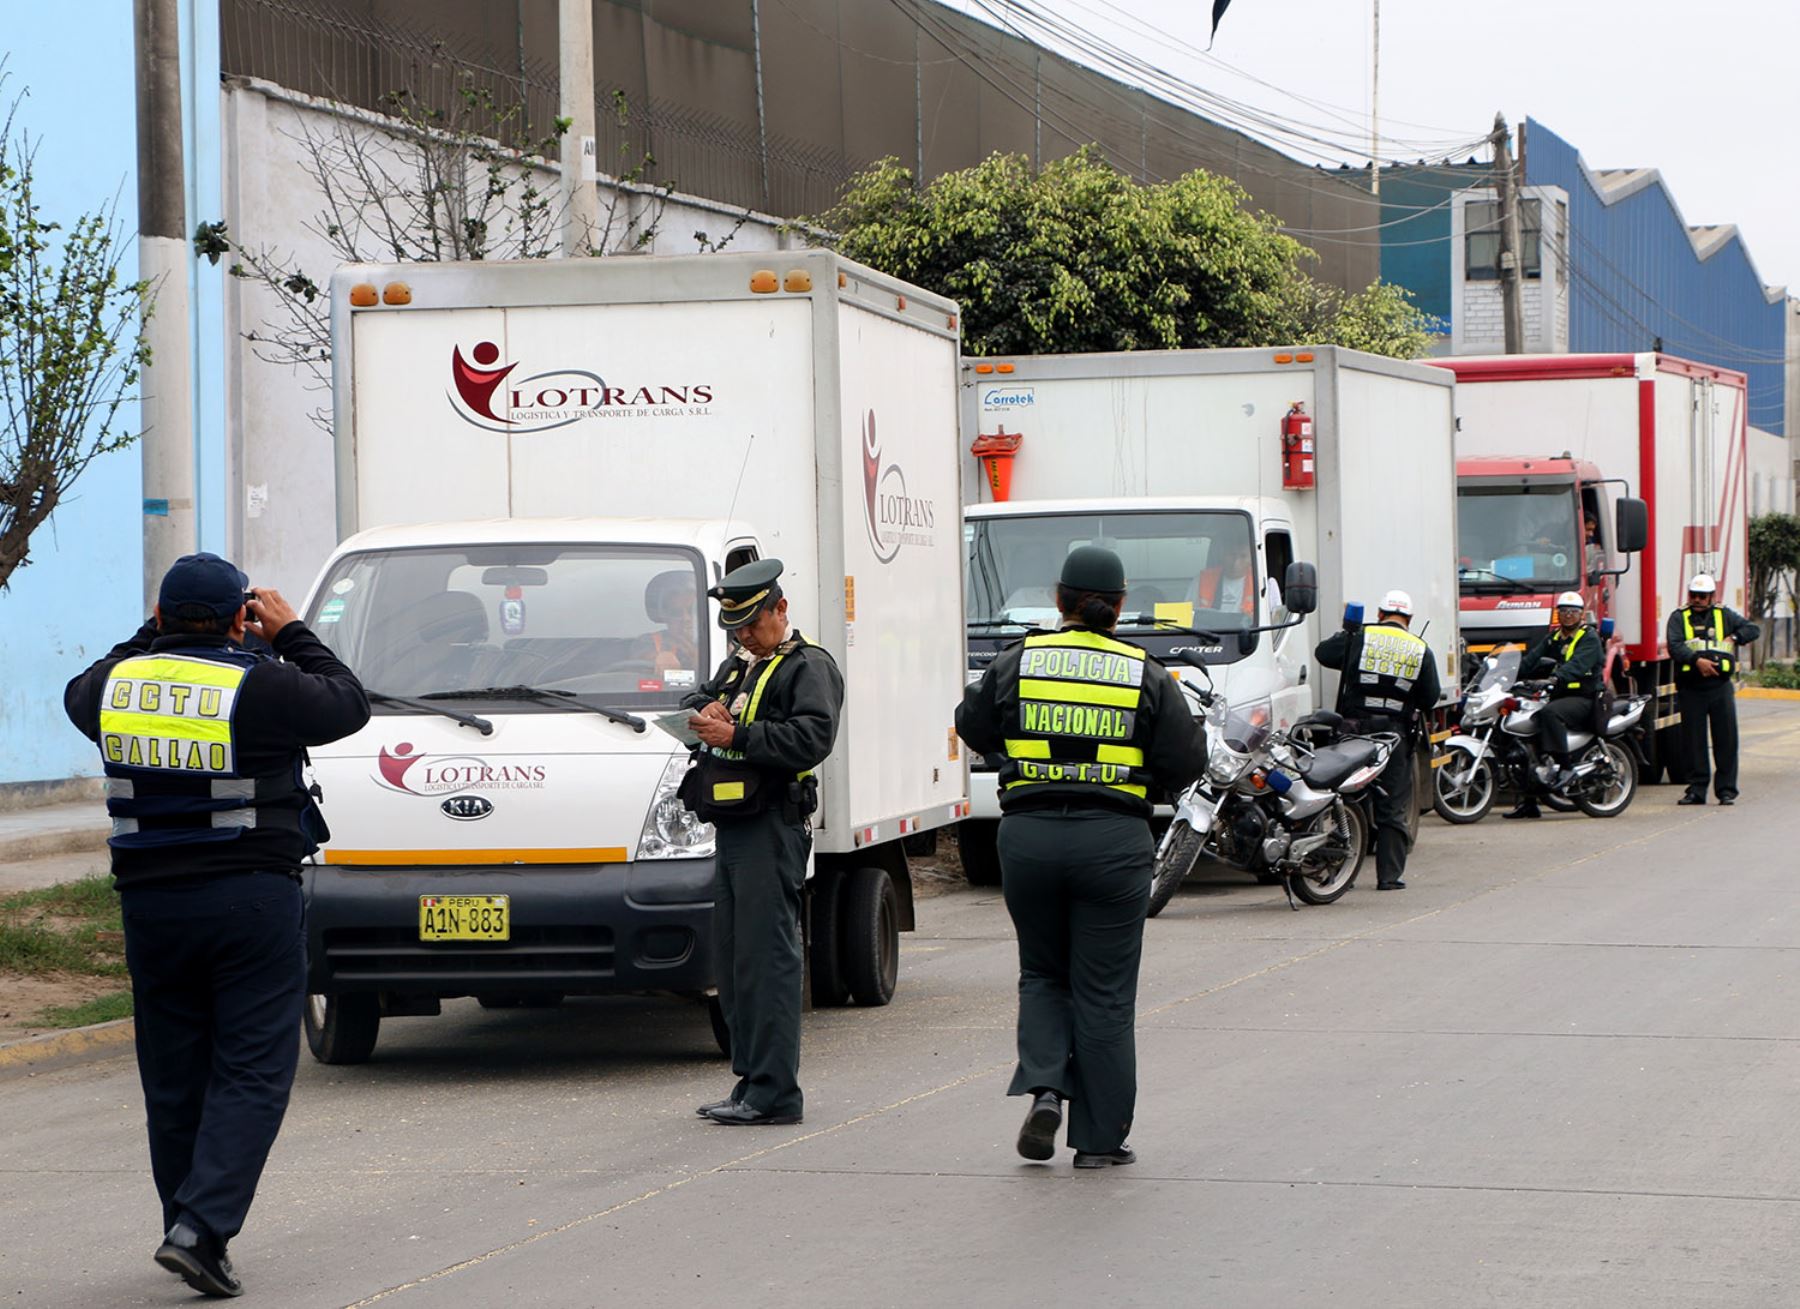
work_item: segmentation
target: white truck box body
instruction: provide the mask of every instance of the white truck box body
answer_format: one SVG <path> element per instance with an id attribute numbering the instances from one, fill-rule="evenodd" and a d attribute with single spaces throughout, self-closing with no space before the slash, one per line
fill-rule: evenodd
<path id="1" fill-rule="evenodd" d="M 1653 660 L 1664 654 L 1663 625 L 1671 611 L 1685 602 L 1686 580 L 1698 571 L 1717 576 L 1720 601 L 1742 610 L 1747 596 L 1747 421 L 1744 375 L 1651 352 L 1625 355 L 1522 356 L 1444 361 L 1458 373 L 1458 455 L 1500 457 L 1567 453 L 1596 465 L 1605 476 L 1625 479 L 1631 495 L 1643 498 L 1649 506 L 1650 545 L 1614 583 L 1615 632 L 1635 660 Z"/>
<path id="2" fill-rule="evenodd" d="M 1361 602 L 1371 620 L 1382 594 L 1395 587 L 1409 591 L 1415 603 L 1414 631 L 1423 631 L 1442 659 L 1447 695 L 1455 680 L 1458 623 L 1455 554 L 1455 461 L 1453 391 L 1440 369 L 1327 347 L 1304 352 L 1251 349 L 1021 357 L 964 362 L 964 484 L 975 504 L 989 499 L 988 486 L 968 448 L 978 433 L 1024 432 L 1012 473 L 1012 500 L 1201 497 L 1222 502 L 1260 499 L 1285 505 L 1295 534 L 1295 557 L 1318 565 L 1319 611 L 1300 632 L 1308 652 L 1320 633 L 1334 630 L 1345 602 Z M 1283 490 L 1281 422 L 1295 401 L 1314 417 L 1316 489 Z"/>
<path id="3" fill-rule="evenodd" d="M 955 306 L 823 251 L 784 254 L 346 267 L 333 279 L 339 532 L 452 519 L 735 519 L 786 567 L 782 582 L 797 627 L 836 657 L 848 686 L 841 732 L 821 775 L 816 851 L 837 854 L 951 821 L 965 800 L 965 767 L 949 727 L 966 669 L 962 633 L 949 617 L 961 604 Z M 314 754 L 323 769 L 355 756 L 351 785 L 396 727 L 469 735 L 448 722 L 379 716 L 364 733 Z M 563 714 L 555 732 L 615 748 L 619 729 L 592 715 Z M 410 304 L 350 310 L 350 286 L 407 285 Z M 339 842 L 359 848 L 399 838 L 352 821 L 332 793 Z M 754 271 L 780 269 L 783 288 L 766 294 L 750 290 Z M 630 522 L 588 523 L 602 539 L 629 539 Z M 463 385 L 472 370 L 506 375 L 494 386 Z M 643 749 L 677 749 L 671 739 L 652 732 Z M 549 715 L 521 717 L 536 733 Z M 723 649 L 712 625 L 712 659 Z"/>

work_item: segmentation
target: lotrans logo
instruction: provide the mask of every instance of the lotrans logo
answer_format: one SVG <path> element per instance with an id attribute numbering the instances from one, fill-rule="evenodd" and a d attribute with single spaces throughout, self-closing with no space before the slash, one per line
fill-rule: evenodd
<path id="1" fill-rule="evenodd" d="M 705 416 L 715 397 L 711 384 L 655 385 L 625 385 L 609 382 L 596 372 L 575 368 L 557 368 L 515 378 L 518 361 L 501 364 L 499 348 L 493 341 L 480 341 L 465 355 L 460 346 L 453 346 L 451 361 L 453 389 L 445 394 L 463 421 L 488 431 L 523 434 L 557 429 L 586 419 Z"/>
<path id="2" fill-rule="evenodd" d="M 495 764 L 475 756 L 432 756 L 414 752 L 413 744 L 404 742 L 379 751 L 374 781 L 384 789 L 419 796 L 447 796 L 475 788 L 512 790 L 541 789 L 547 784 L 547 767 L 542 764 L 517 763 Z M 476 814 L 452 814 L 456 817 L 480 817 Z"/>
<path id="3" fill-rule="evenodd" d="M 909 497 L 905 477 L 897 462 L 882 466 L 875 410 L 866 412 L 862 434 L 862 461 L 864 492 L 865 522 L 876 557 L 882 563 L 892 562 L 904 544 L 934 546 L 935 503 L 932 499 Z"/>

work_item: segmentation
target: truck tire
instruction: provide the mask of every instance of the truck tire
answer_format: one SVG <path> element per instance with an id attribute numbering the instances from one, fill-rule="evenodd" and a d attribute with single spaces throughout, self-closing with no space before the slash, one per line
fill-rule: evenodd
<path id="1" fill-rule="evenodd" d="M 965 877 L 970 886 L 993 887 L 1001 884 L 1001 868 L 997 850 L 998 821 L 993 820 L 963 820 L 957 827 L 958 845 Z"/>
<path id="2" fill-rule="evenodd" d="M 849 989 L 844 973 L 842 911 L 844 876 L 836 872 L 818 872 L 813 879 L 809 891 L 810 934 L 808 944 L 811 1000 L 815 1008 L 841 1007 L 849 1000 Z"/>
<path id="3" fill-rule="evenodd" d="M 705 1001 L 712 1032 L 715 1042 L 722 1056 L 729 1059 L 731 1055 L 731 1038 L 719 996 L 715 993 L 706 996 Z"/>
<path id="4" fill-rule="evenodd" d="M 369 1059 L 377 1042 L 381 1019 L 380 1001 L 377 993 L 348 993 L 337 995 L 309 994 L 303 1009 L 303 1025 L 309 1050 L 318 1061 L 330 1065 L 361 1064 Z"/>
<path id="5" fill-rule="evenodd" d="M 887 871 L 876 867 L 861 867 L 844 874 L 840 918 L 844 976 L 851 996 L 860 1006 L 879 1007 L 890 1003 L 897 985 L 898 957 L 898 898 Z"/>

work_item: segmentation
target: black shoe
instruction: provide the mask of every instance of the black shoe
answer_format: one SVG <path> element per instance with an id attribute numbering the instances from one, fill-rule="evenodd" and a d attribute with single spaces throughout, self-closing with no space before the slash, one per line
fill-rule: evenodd
<path id="1" fill-rule="evenodd" d="M 765 1113 L 755 1110 L 746 1104 L 738 1102 L 709 1110 L 704 1116 L 712 1121 L 724 1125 L 794 1125 L 803 1122 L 803 1115 Z"/>
<path id="2" fill-rule="evenodd" d="M 1734 792 L 1721 793 L 1718 797 L 1718 803 L 1722 806 L 1733 806 L 1738 794 Z"/>
<path id="3" fill-rule="evenodd" d="M 1527 798 L 1523 800 L 1513 809 L 1502 815 L 1503 819 L 1534 819 L 1542 817 L 1542 812 L 1535 800 Z"/>
<path id="4" fill-rule="evenodd" d="M 204 1295 L 216 1298 L 232 1298 L 242 1294 L 243 1286 L 236 1277 L 223 1246 L 209 1235 L 204 1235 L 183 1220 L 171 1227 L 153 1257 L 160 1266 L 181 1276 L 188 1286 Z"/>
<path id="5" fill-rule="evenodd" d="M 1403 880 L 1394 880 L 1383 882 L 1378 881 L 1376 889 L 1381 891 L 1405 889 L 1406 885 Z"/>
<path id="6" fill-rule="evenodd" d="M 1057 1134 L 1064 1119 L 1060 1097 L 1054 1091 L 1042 1091 L 1035 1095 L 1019 1133 L 1017 1144 L 1018 1153 L 1025 1159 L 1036 1161 L 1047 1161 L 1054 1157 Z"/>
<path id="7" fill-rule="evenodd" d="M 721 1100 L 697 1106 L 695 1111 L 698 1116 L 705 1117 L 710 1116 L 714 1111 L 729 1108 L 739 1103 L 733 1096 Z"/>
<path id="8" fill-rule="evenodd" d="M 1129 1165 L 1135 1162 L 1136 1156 L 1129 1144 L 1124 1144 L 1114 1151 L 1091 1153 L 1077 1150 L 1072 1165 L 1077 1168 L 1090 1169 Z"/>
<path id="9" fill-rule="evenodd" d="M 1706 801 L 1704 794 L 1698 795 L 1688 792 L 1683 795 L 1678 801 L 1678 805 L 1704 805 Z"/>

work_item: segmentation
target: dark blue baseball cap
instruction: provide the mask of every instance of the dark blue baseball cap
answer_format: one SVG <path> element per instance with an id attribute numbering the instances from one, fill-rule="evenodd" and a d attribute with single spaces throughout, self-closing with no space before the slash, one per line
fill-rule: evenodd
<path id="1" fill-rule="evenodd" d="M 204 552 L 181 557 L 170 568 L 161 581 L 158 599 L 160 607 L 168 613 L 183 605 L 204 606 L 219 617 L 230 619 L 244 604 L 244 595 L 248 582 L 247 576 L 228 561 L 214 554 Z"/>

